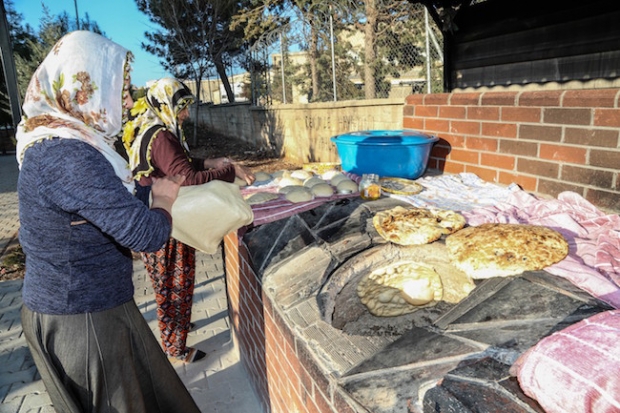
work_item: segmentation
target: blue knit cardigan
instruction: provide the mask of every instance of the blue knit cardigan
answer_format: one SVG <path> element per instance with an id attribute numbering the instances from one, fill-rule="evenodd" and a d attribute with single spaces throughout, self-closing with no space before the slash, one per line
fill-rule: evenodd
<path id="1" fill-rule="evenodd" d="M 19 239 L 26 257 L 26 272 L 23 285 L 23 302 L 30 310 L 47 314 L 74 314 L 107 310 L 131 300 L 134 294 L 131 251 L 157 251 L 169 239 L 171 228 L 170 216 L 163 210 L 151 210 L 126 190 L 110 164 L 96 149 L 81 141 L 70 139 L 51 139 L 37 143 L 26 150 L 18 180 L 19 214 L 20 222 Z"/>

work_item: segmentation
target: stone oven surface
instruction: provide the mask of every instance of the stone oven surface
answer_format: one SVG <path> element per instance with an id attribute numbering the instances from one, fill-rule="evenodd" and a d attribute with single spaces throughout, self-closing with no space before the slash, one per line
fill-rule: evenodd
<path id="1" fill-rule="evenodd" d="M 529 272 L 517 277 L 493 278 L 477 283 L 475 290 L 459 303 L 443 303 L 398 317 L 375 317 L 357 300 L 354 291 L 362 267 L 375 265 L 383 259 L 391 260 L 397 252 L 377 234 L 372 224 L 372 216 L 378 211 L 405 204 L 391 198 L 368 202 L 353 198 L 328 203 L 312 210 L 252 229 L 242 237 L 251 257 L 252 265 L 275 309 L 298 338 L 306 343 L 323 374 L 350 398 L 353 411 L 368 412 L 467 412 L 472 411 L 543 412 L 537 404 L 522 393 L 515 378 L 510 376 L 508 370 L 517 357 L 544 337 L 571 324 L 610 308 L 562 279 L 542 271 Z M 433 260 L 433 248 L 440 248 L 442 240 L 425 252 Z"/>

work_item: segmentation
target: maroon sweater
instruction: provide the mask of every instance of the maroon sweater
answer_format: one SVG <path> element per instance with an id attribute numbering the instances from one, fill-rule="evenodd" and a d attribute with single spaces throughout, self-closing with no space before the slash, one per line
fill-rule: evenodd
<path id="1" fill-rule="evenodd" d="M 232 183 L 235 179 L 235 170 L 232 164 L 222 168 L 204 170 L 204 159 L 192 158 L 188 157 L 184 149 L 175 135 L 166 130 L 160 130 L 153 139 L 151 150 L 151 160 L 154 170 L 148 177 L 141 177 L 138 183 L 142 186 L 150 186 L 152 183 L 152 178 L 160 178 L 165 176 L 180 175 L 185 175 L 185 180 L 182 185 L 185 186 L 202 184 L 214 180 L 220 180 Z"/>

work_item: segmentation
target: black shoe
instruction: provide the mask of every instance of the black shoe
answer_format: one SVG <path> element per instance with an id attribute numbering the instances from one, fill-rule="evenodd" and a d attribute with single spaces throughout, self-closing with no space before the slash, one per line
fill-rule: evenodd
<path id="1" fill-rule="evenodd" d="M 201 360 L 202 359 L 206 357 L 206 353 L 200 350 L 196 349 L 191 349 L 190 352 L 188 359 L 185 363 L 190 363 Z M 194 350 L 196 351 L 191 351 Z"/>
<path id="2" fill-rule="evenodd" d="M 189 348 L 187 349 L 187 353 L 183 356 L 178 357 L 179 360 L 184 362 L 185 363 L 192 363 L 202 359 L 206 357 L 206 353 L 198 349 L 194 348 Z"/>

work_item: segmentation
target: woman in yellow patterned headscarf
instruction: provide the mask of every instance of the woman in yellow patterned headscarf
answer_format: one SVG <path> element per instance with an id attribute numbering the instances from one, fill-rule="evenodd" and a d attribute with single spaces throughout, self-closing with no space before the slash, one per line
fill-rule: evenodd
<path id="1" fill-rule="evenodd" d="M 153 83 L 148 89 L 145 97 L 137 101 L 131 114 L 132 119 L 127 122 L 123 136 L 123 141 L 129 157 L 129 163 L 136 182 L 136 196 L 148 204 L 150 186 L 153 179 L 168 175 L 185 175 L 184 185 L 199 185 L 215 179 L 232 182 L 238 177 L 250 184 L 254 181 L 254 177 L 249 170 L 227 158 L 201 159 L 191 157 L 183 132 L 182 124 L 189 116 L 189 105 L 194 102 L 194 97 L 184 83 L 172 78 L 163 78 Z M 187 335 L 191 327 L 190 321 L 195 277 L 195 249 L 171 237 L 169 242 L 158 252 L 141 254 L 153 283 L 158 305 L 157 312 L 163 348 L 167 355 L 185 362 L 190 362 L 203 358 L 204 352 L 186 346 Z"/>

